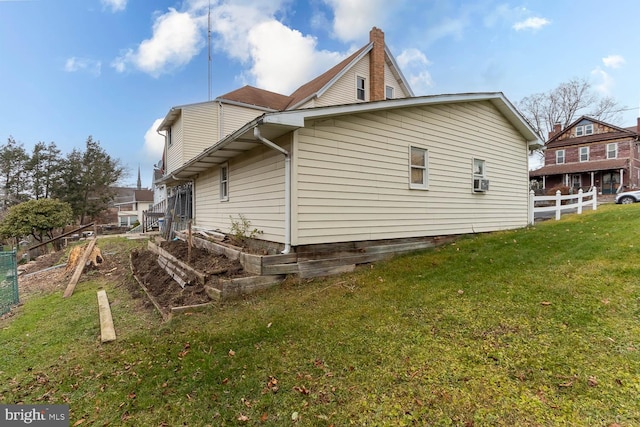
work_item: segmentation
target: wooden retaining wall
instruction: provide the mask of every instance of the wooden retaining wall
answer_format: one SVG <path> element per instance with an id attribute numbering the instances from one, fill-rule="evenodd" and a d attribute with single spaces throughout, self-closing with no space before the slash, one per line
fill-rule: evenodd
<path id="1" fill-rule="evenodd" d="M 193 236 L 193 243 L 196 247 L 208 250 L 214 253 L 223 254 L 231 259 L 238 259 L 246 272 L 261 276 L 274 276 L 296 274 L 303 278 L 320 277 L 353 271 L 356 265 L 369 263 L 388 259 L 397 254 L 435 247 L 454 240 L 454 236 L 402 239 L 311 245 L 296 247 L 296 253 L 269 255 L 259 255 L 242 252 L 242 248 L 230 246 Z M 176 237 L 186 241 L 188 234 L 181 232 L 176 232 Z"/>

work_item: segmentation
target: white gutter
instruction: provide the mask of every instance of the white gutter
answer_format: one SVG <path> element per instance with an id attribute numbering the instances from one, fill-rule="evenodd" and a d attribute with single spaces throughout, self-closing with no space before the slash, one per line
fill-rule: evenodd
<path id="1" fill-rule="evenodd" d="M 263 137 L 261 134 L 258 125 L 254 129 L 254 137 L 266 145 L 266 146 L 279 152 L 285 156 L 285 237 L 285 247 L 281 254 L 288 254 L 291 249 L 291 193 L 290 189 L 291 181 L 291 176 L 290 153 L 286 150 L 280 147 L 271 141 Z"/>

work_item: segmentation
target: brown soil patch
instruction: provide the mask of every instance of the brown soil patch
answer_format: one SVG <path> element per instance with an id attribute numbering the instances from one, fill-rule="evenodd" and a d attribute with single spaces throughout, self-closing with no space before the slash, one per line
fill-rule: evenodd
<path id="1" fill-rule="evenodd" d="M 123 286 L 136 298 L 140 298 L 143 306 L 151 308 L 152 305 L 138 283 L 131 276 L 131 266 L 139 279 L 164 310 L 169 311 L 171 307 L 187 306 L 210 302 L 202 284 L 187 285 L 184 289 L 176 282 L 159 266 L 157 254 L 145 249 L 137 249 L 130 252 L 114 243 L 107 243 L 99 240 L 96 245 L 101 248 L 103 262 L 97 267 L 86 267 L 80 279 L 81 283 L 89 275 L 101 275 L 119 285 Z M 74 271 L 65 272 L 65 266 L 53 269 L 49 267 L 66 264 L 65 251 L 63 250 L 40 256 L 34 261 L 19 266 L 19 294 L 22 302 L 34 294 L 49 293 L 65 290 Z M 222 255 L 213 254 L 205 250 L 193 247 L 191 253 L 191 258 L 188 262 L 188 245 L 183 241 L 162 242 L 161 247 L 177 258 L 199 271 L 209 276 L 206 284 L 214 284 L 218 277 L 242 277 L 247 275 L 238 261 L 233 261 Z M 217 276 L 210 273 L 221 270 L 225 271 Z"/>
<path id="2" fill-rule="evenodd" d="M 175 307 L 194 305 L 210 302 L 210 298 L 206 292 L 203 284 L 196 282 L 183 288 L 158 264 L 158 255 L 151 251 L 143 249 L 132 252 L 131 259 L 134 273 L 162 308 L 166 310 Z M 200 248 L 192 247 L 190 260 L 188 254 L 188 246 L 186 242 L 179 240 L 164 242 L 159 246 L 177 258 L 196 270 L 207 275 L 207 285 L 217 281 L 219 277 L 231 278 L 246 276 L 239 261 L 229 259 L 223 255 L 213 254 Z M 212 272 L 224 271 L 213 276 Z"/>

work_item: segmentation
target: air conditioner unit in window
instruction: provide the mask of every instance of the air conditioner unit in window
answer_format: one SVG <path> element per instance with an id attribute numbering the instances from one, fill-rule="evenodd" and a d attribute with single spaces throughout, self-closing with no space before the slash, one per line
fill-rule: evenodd
<path id="1" fill-rule="evenodd" d="M 485 192 L 489 190 L 489 180 L 487 179 L 474 179 L 474 192 Z"/>

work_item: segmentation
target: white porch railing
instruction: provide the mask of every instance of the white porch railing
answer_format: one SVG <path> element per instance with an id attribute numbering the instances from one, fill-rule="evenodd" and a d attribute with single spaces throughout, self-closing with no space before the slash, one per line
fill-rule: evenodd
<path id="1" fill-rule="evenodd" d="M 593 211 L 597 209 L 597 187 L 593 186 L 586 194 L 581 188 L 577 194 L 568 195 L 564 195 L 558 190 L 554 196 L 536 196 L 533 190 L 530 191 L 529 198 L 529 224 L 534 224 L 535 213 L 555 212 L 555 219 L 560 220 L 563 211 L 568 211 L 577 210 L 577 214 L 581 214 L 584 206 L 592 206 Z M 539 206 L 543 202 L 547 202 L 545 205 Z"/>

